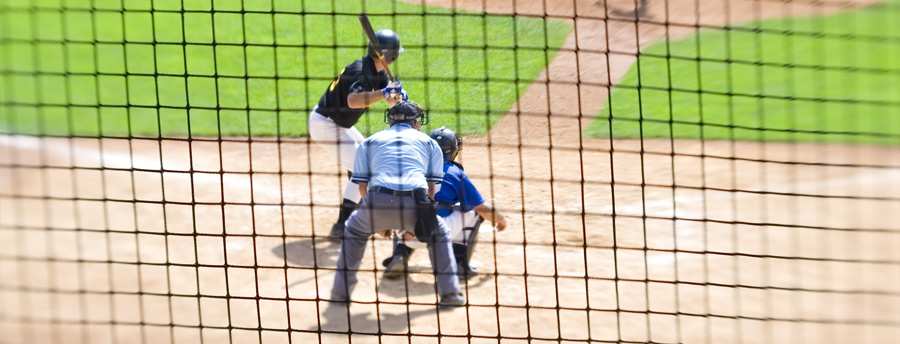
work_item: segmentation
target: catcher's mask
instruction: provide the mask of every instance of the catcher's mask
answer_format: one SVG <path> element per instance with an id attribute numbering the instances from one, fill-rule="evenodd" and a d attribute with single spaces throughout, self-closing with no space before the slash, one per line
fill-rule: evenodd
<path id="1" fill-rule="evenodd" d="M 390 64 L 396 60 L 401 52 L 405 51 L 400 43 L 399 35 L 390 29 L 382 29 L 375 32 L 375 36 L 380 46 L 382 55 L 387 63 Z M 368 50 L 368 55 L 374 58 L 377 58 L 377 54 L 370 43 Z"/>
<path id="2" fill-rule="evenodd" d="M 443 153 L 443 159 L 445 163 L 453 161 L 456 157 L 462 148 L 462 139 L 451 130 L 443 126 L 436 129 L 431 132 L 430 137 L 438 143 Z"/>
<path id="3" fill-rule="evenodd" d="M 428 115 L 417 103 L 407 100 L 400 101 L 385 111 L 385 123 L 400 122 L 408 123 L 417 120 L 421 121 L 424 126 L 428 123 Z"/>

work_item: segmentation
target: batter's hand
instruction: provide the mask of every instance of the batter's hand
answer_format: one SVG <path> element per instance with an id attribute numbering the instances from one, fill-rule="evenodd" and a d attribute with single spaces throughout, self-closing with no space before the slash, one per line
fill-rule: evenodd
<path id="1" fill-rule="evenodd" d="M 404 101 L 409 100 L 409 98 L 408 93 L 404 90 L 400 89 L 402 90 L 397 95 L 396 93 L 394 98 L 398 100 L 402 100 Z"/>
<path id="2" fill-rule="evenodd" d="M 385 99 L 395 98 L 395 95 L 403 93 L 402 84 L 398 81 L 393 81 L 386 86 L 388 87 L 383 88 L 382 91 Z"/>

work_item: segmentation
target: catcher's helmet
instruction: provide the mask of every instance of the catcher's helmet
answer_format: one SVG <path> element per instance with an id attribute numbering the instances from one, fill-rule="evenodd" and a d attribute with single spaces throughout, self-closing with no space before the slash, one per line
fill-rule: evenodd
<path id="1" fill-rule="evenodd" d="M 443 126 L 436 129 L 431 132 L 430 137 L 436 141 L 442 149 L 443 155 L 443 159 L 445 163 L 453 161 L 462 147 L 462 139 L 451 130 Z"/>
<path id="2" fill-rule="evenodd" d="M 400 43 L 399 35 L 390 29 L 382 29 L 375 32 L 375 36 L 380 46 L 382 54 L 386 62 L 389 64 L 396 60 L 400 52 L 405 51 Z M 370 43 L 368 50 L 368 55 L 374 58 L 378 56 Z"/>
<path id="3" fill-rule="evenodd" d="M 398 122 L 408 122 L 419 119 L 423 125 L 428 123 L 428 117 L 426 112 L 415 102 L 407 100 L 403 100 L 398 102 L 394 105 L 385 111 L 385 123 Z"/>

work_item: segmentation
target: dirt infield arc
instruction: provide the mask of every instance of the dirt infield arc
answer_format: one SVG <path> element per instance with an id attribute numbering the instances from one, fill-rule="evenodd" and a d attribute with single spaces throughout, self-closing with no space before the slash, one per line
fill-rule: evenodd
<path id="1" fill-rule="evenodd" d="M 566 46 L 576 51 L 561 51 L 542 78 L 526 92 L 516 108 L 485 137 L 468 138 L 461 159 L 485 195 L 510 215 L 510 229 L 499 234 L 484 228 L 476 257 L 483 273 L 467 284 L 470 308 L 436 311 L 426 255 L 414 253 L 410 281 L 386 281 L 378 273 L 364 272 L 351 310 L 318 299 L 328 297 L 338 247 L 314 237 L 325 233 L 335 217 L 343 178 L 330 158 L 304 140 L 242 140 L 68 139 L 0 136 L 0 164 L 16 167 L 0 168 L 0 305 L 0 343 L 223 343 L 411 343 L 642 342 L 673 343 L 884 343 L 900 337 L 900 215 L 895 211 L 900 197 L 900 151 L 890 147 L 745 142 L 581 139 L 578 114 L 589 116 L 601 108 L 607 84 L 621 78 L 634 56 L 606 53 L 606 41 L 621 42 L 623 51 L 636 51 L 634 22 L 580 18 Z M 730 1 L 734 16 L 726 19 L 722 2 L 702 2 L 702 11 L 691 10 L 692 2 L 669 1 L 669 22 L 706 22 L 716 25 L 754 18 L 751 2 Z M 762 15 L 817 14 L 843 8 L 763 1 Z M 380 269 L 379 262 L 390 253 L 386 240 L 374 240 L 362 267 Z M 641 46 L 666 34 L 663 26 L 641 23 Z M 604 8 L 593 2 L 577 2 L 579 17 L 603 16 Z M 541 2 L 517 2 L 516 13 L 544 14 Z M 665 9 L 650 7 L 651 21 L 665 19 Z M 457 6 L 480 11 L 480 2 L 456 1 Z M 553 7 L 545 12 L 571 16 L 575 9 Z"/>
<path id="2" fill-rule="evenodd" d="M 900 153 L 887 148 L 743 143 L 706 143 L 704 160 L 697 142 L 675 142 L 675 160 L 669 141 L 647 141 L 642 165 L 637 142 L 614 142 L 615 198 L 610 187 L 609 146 L 592 140 L 581 156 L 585 172 L 582 185 L 578 152 L 553 152 L 553 183 L 547 150 L 526 151 L 521 165 L 515 163 L 518 149 L 492 147 L 493 164 L 486 162 L 486 147 L 466 147 L 471 174 L 510 215 L 511 228 L 502 233 L 485 232 L 476 257 L 484 274 L 467 285 L 471 308 L 440 312 L 439 329 L 430 275 L 414 273 L 409 283 L 382 280 L 379 274 L 363 273 L 349 321 L 357 343 L 407 342 L 406 331 L 419 335 L 443 335 L 442 342 L 493 341 L 498 337 L 609 341 L 794 343 L 802 337 L 813 342 L 885 342 L 897 338 L 900 236 L 897 206 Z M 348 313 L 315 297 L 327 298 L 337 247 L 326 241 L 310 239 L 327 231 L 336 212 L 337 182 L 331 164 L 311 164 L 328 157 L 302 142 L 269 143 L 224 143 L 206 142 L 42 139 L 3 137 L 4 156 L 23 167 L 3 170 L 4 189 L 27 197 L 2 202 L 2 254 L 3 342 L 61 343 L 144 342 L 224 342 L 230 337 L 235 342 L 256 342 L 260 327 L 265 342 L 286 342 L 288 322 L 295 342 L 346 343 L 346 334 L 316 334 L 316 330 L 347 331 Z M 389 254 L 387 241 L 375 241 L 363 266 L 371 269 Z M 868 164 L 872 167 L 808 166 L 796 162 Z M 417 271 L 428 272 L 426 255 L 416 253 L 412 263 Z M 755 159 L 790 162 L 759 164 Z M 424 337 L 415 341 L 436 342 L 438 338 Z M 6 320 L 28 318 L 29 324 Z M 217 174 L 220 162 L 228 173 Z M 817 196 L 785 196 L 782 192 Z"/>

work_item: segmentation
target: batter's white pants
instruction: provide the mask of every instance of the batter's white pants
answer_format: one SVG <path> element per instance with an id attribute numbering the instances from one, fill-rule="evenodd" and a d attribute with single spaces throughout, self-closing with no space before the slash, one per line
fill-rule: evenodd
<path id="1" fill-rule="evenodd" d="M 309 116 L 308 125 L 308 129 L 309 135 L 313 142 L 323 149 L 330 155 L 346 170 L 352 171 L 357 147 L 363 142 L 365 138 L 355 127 L 345 128 L 339 126 L 329 118 L 317 112 L 317 107 L 314 107 Z M 343 193 L 343 198 L 359 204 L 361 197 L 358 188 L 358 184 L 348 182 Z"/>
<path id="2" fill-rule="evenodd" d="M 456 244 L 465 244 L 469 234 L 465 229 L 473 226 L 477 223 L 478 215 L 474 210 L 466 212 L 463 212 L 459 210 L 454 210 L 448 217 L 440 217 L 449 230 L 451 241 Z M 414 249 L 425 248 L 426 244 L 415 239 L 407 240 L 404 237 L 404 244 Z"/>

